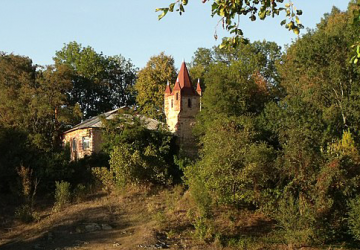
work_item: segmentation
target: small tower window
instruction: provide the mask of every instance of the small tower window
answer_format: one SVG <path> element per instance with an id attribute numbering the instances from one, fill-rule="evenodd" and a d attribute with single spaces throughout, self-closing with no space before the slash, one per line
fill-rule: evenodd
<path id="1" fill-rule="evenodd" d="M 178 100 L 178 93 L 176 93 L 176 100 Z"/>
<path id="2" fill-rule="evenodd" d="M 171 99 L 171 108 L 173 108 L 173 99 Z"/>
<path id="3" fill-rule="evenodd" d="M 192 104 L 191 103 L 191 99 L 189 97 L 188 102 L 188 107 L 191 108 Z"/>

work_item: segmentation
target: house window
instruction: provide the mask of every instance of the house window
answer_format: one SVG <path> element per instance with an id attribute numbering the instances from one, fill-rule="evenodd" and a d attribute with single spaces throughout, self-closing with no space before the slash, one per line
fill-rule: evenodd
<path id="1" fill-rule="evenodd" d="M 192 104 L 191 103 L 191 99 L 189 97 L 188 102 L 188 107 L 191 108 Z"/>
<path id="2" fill-rule="evenodd" d="M 76 150 L 76 140 L 74 137 L 72 140 L 72 151 L 75 152 Z"/>
<path id="3" fill-rule="evenodd" d="M 171 99 L 171 108 L 173 108 L 173 99 Z"/>
<path id="4" fill-rule="evenodd" d="M 90 138 L 88 137 L 82 137 L 82 149 L 84 150 L 88 150 L 90 147 Z"/>
<path id="5" fill-rule="evenodd" d="M 176 100 L 178 100 L 178 93 L 176 93 Z"/>

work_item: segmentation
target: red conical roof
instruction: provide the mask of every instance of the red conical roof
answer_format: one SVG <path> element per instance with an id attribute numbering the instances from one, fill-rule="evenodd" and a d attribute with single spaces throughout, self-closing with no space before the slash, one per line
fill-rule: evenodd
<path id="1" fill-rule="evenodd" d="M 193 88 L 192 85 L 188 71 L 185 62 L 183 62 L 180 69 L 178 76 L 178 82 L 179 82 L 182 94 L 189 95 L 197 95 L 197 94 Z"/>
<path id="2" fill-rule="evenodd" d="M 178 76 L 179 82 L 180 82 L 180 86 L 183 90 L 184 87 L 188 87 L 192 88 L 191 80 L 190 79 L 189 75 L 185 62 L 183 62 L 180 69 Z"/>

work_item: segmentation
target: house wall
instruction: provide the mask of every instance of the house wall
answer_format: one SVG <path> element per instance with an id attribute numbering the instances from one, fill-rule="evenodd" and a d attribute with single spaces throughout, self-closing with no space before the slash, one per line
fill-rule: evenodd
<path id="1" fill-rule="evenodd" d="M 92 128 L 88 128 L 84 129 L 80 129 L 66 133 L 64 136 L 63 142 L 66 146 L 67 143 L 70 147 L 71 155 L 71 160 L 76 160 L 81 159 L 92 154 L 92 153 L 96 153 L 100 152 L 101 148 L 102 141 L 101 136 L 101 131 L 100 129 Z M 83 148 L 83 137 L 85 137 L 89 138 L 89 147 L 86 149 Z M 73 145 L 74 143 L 74 138 L 75 140 L 75 146 Z"/>

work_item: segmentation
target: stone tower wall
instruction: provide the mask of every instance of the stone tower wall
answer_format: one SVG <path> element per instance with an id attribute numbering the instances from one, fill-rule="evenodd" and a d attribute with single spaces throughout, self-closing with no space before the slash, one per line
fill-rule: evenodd
<path id="1" fill-rule="evenodd" d="M 175 134 L 178 138 L 178 142 L 179 144 L 186 154 L 190 156 L 194 153 L 196 153 L 196 142 L 192 132 L 195 124 L 195 116 L 199 113 L 200 109 L 200 96 L 180 96 L 180 92 L 178 100 L 176 100 L 176 92 L 171 95 L 165 96 L 165 105 L 166 122 L 169 127 L 169 130 Z M 171 100 L 173 100 L 173 108 L 171 108 Z M 188 104 L 190 99 L 190 105 Z"/>

